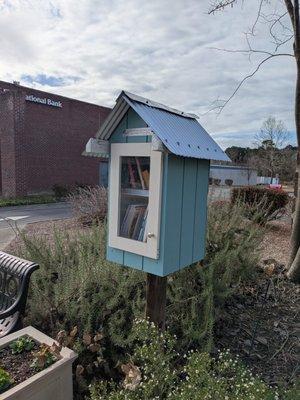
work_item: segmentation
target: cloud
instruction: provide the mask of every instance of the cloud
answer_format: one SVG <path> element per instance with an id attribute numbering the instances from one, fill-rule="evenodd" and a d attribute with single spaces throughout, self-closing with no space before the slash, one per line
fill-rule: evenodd
<path id="1" fill-rule="evenodd" d="M 251 61 L 244 55 L 219 51 L 211 48 L 225 48 L 238 49 L 245 48 L 244 33 L 255 19 L 256 10 L 252 2 L 245 2 L 242 7 L 238 6 L 213 16 L 207 15 L 210 0 L 154 0 L 150 2 L 135 0 L 50 0 L 6 0 L 0 4 L 0 80 L 16 81 L 52 92 L 111 107 L 120 90 L 125 89 L 180 109 L 200 115 L 200 122 L 224 146 L 244 143 L 250 145 L 252 132 L 257 132 L 265 119 L 270 115 L 283 120 L 290 131 L 294 131 L 293 109 L 295 78 L 294 60 L 290 57 L 279 57 L 264 65 L 257 75 L 247 82 L 219 116 L 213 113 L 206 113 L 215 99 L 227 99 L 242 78 L 253 71 L 260 56 L 256 55 Z M 260 24 L 254 42 L 258 49 L 270 49 L 266 26 Z M 269 7 L 277 6 L 278 0 L 271 0 Z M 287 43 L 285 51 L 291 51 L 291 45 Z"/>
<path id="2" fill-rule="evenodd" d="M 36 76 L 26 75 L 22 75 L 21 78 L 22 82 L 27 82 L 25 83 L 30 84 L 34 87 L 37 85 L 56 87 L 65 86 L 76 82 L 76 83 L 80 81 L 80 77 L 68 76 L 59 77 L 57 76 L 48 76 L 44 74 L 37 74 Z"/>

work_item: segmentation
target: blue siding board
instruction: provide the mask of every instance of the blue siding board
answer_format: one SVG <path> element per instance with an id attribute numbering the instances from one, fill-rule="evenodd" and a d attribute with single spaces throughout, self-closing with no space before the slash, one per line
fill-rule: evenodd
<path id="1" fill-rule="evenodd" d="M 130 252 L 124 251 L 124 265 L 132 267 L 136 269 L 141 270 L 143 269 L 143 256 L 135 254 Z"/>
<path id="2" fill-rule="evenodd" d="M 168 170 L 165 184 L 166 186 L 165 223 L 164 257 L 164 275 L 177 271 L 180 265 L 180 249 L 181 227 L 182 197 L 184 162 L 184 158 L 172 155 L 168 155 Z"/>
<path id="3" fill-rule="evenodd" d="M 207 197 L 209 174 L 209 161 L 202 160 L 198 160 L 197 177 L 196 208 L 195 206 L 196 214 L 194 226 L 193 262 L 196 262 L 204 258 L 205 252 L 205 237 L 207 214 Z"/>
<path id="4" fill-rule="evenodd" d="M 127 129 L 142 128 L 147 127 L 147 125 L 139 115 L 131 108 L 130 108 L 127 113 Z M 143 143 L 147 141 L 146 138 L 148 137 L 144 136 L 134 136 L 132 137 L 127 137 L 126 142 L 131 143 Z"/>
<path id="5" fill-rule="evenodd" d="M 131 108 L 130 108 L 127 113 L 128 117 L 128 129 L 141 128 L 147 127 L 147 125 L 141 117 Z"/>
<path id="6" fill-rule="evenodd" d="M 126 128 L 126 122 L 127 116 L 125 115 L 118 125 L 110 139 L 110 142 L 113 143 L 121 143 L 125 142 L 125 138 L 123 135 L 124 132 Z"/>
<path id="7" fill-rule="evenodd" d="M 161 276 L 165 276 L 164 270 L 161 257 L 159 258 L 161 259 L 156 260 L 145 257 L 144 258 L 143 271 L 146 272 L 151 273 L 155 275 Z"/>
<path id="8" fill-rule="evenodd" d="M 180 268 L 190 265 L 193 261 L 193 243 L 195 212 L 195 196 L 196 190 L 197 168 L 197 159 L 186 158 L 185 161 L 182 203 L 181 228 L 180 262 Z"/>
<path id="9" fill-rule="evenodd" d="M 115 263 L 122 264 L 123 266 L 124 256 L 123 251 L 118 249 L 113 248 L 109 246 L 107 246 L 107 260 Z"/>

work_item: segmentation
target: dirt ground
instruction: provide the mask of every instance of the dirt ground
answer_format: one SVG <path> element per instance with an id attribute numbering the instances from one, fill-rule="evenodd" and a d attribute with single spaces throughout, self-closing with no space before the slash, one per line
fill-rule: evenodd
<path id="1" fill-rule="evenodd" d="M 278 221 L 268 224 L 262 245 L 261 258 L 260 264 L 257 268 L 258 275 L 255 281 L 255 285 L 241 287 L 236 295 L 230 299 L 219 322 L 216 327 L 217 340 L 216 345 L 220 348 L 229 348 L 233 354 L 237 355 L 256 373 L 260 374 L 268 384 L 282 383 L 287 385 L 296 381 L 300 374 L 300 286 L 292 283 L 286 278 L 285 267 L 288 261 L 289 249 L 289 240 L 291 232 L 291 224 L 287 221 Z"/>
<path id="2" fill-rule="evenodd" d="M 224 310 L 221 318 L 216 327 L 216 347 L 229 349 L 232 353 L 237 355 L 256 373 L 262 376 L 264 380 L 270 384 L 289 384 L 295 382 L 297 377 L 299 378 L 300 355 L 299 351 L 300 325 L 299 305 L 300 293 L 300 288 L 287 280 L 283 266 L 269 259 L 259 270 L 259 278 L 255 281 L 255 285 L 241 287 L 236 295 L 231 298 Z"/>
<path id="3" fill-rule="evenodd" d="M 278 263 L 283 264 L 287 266 L 290 248 L 291 223 L 287 220 L 280 220 L 278 221 L 274 221 L 268 224 L 266 230 L 262 244 L 262 251 L 261 253 L 262 259 L 275 259 Z"/>

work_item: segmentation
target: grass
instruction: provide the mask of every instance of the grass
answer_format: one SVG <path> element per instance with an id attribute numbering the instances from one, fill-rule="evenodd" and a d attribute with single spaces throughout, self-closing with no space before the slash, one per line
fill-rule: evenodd
<path id="1" fill-rule="evenodd" d="M 13 198 L 0 198 L 0 207 L 15 206 L 23 205 L 42 204 L 53 203 L 57 201 L 53 195 L 34 195 L 30 196 Z"/>

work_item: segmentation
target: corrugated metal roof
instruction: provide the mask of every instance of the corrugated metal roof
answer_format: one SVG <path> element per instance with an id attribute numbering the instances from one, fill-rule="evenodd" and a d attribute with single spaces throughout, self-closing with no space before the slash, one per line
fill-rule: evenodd
<path id="1" fill-rule="evenodd" d="M 256 168 L 244 166 L 234 165 L 223 165 L 211 164 L 210 167 L 210 169 L 224 169 L 241 170 L 247 170 L 247 171 L 251 170 L 255 171 L 256 169 Z"/>
<path id="2" fill-rule="evenodd" d="M 117 125 L 128 109 L 130 105 L 146 123 L 163 143 L 170 152 L 180 156 L 223 161 L 231 161 L 225 153 L 200 124 L 196 119 L 198 117 L 193 114 L 188 114 L 130 93 L 122 91 L 116 102 L 116 104 L 97 134 L 97 137 L 105 140 L 109 139 Z"/>
<path id="3" fill-rule="evenodd" d="M 180 156 L 214 160 L 231 161 L 225 153 L 198 122 L 195 118 L 189 118 L 167 111 L 144 104 L 130 99 L 125 94 L 124 97 L 128 103 L 140 116 L 160 139 L 170 152 Z"/>
<path id="4" fill-rule="evenodd" d="M 118 99 L 116 100 L 118 101 L 120 97 L 122 98 L 124 94 L 125 96 L 133 101 L 137 102 L 142 103 L 148 106 L 164 110 L 184 117 L 189 118 L 197 119 L 199 117 L 197 115 L 189 113 L 185 113 L 185 112 L 175 109 L 165 105 L 137 95 L 126 91 L 122 91 Z"/>

